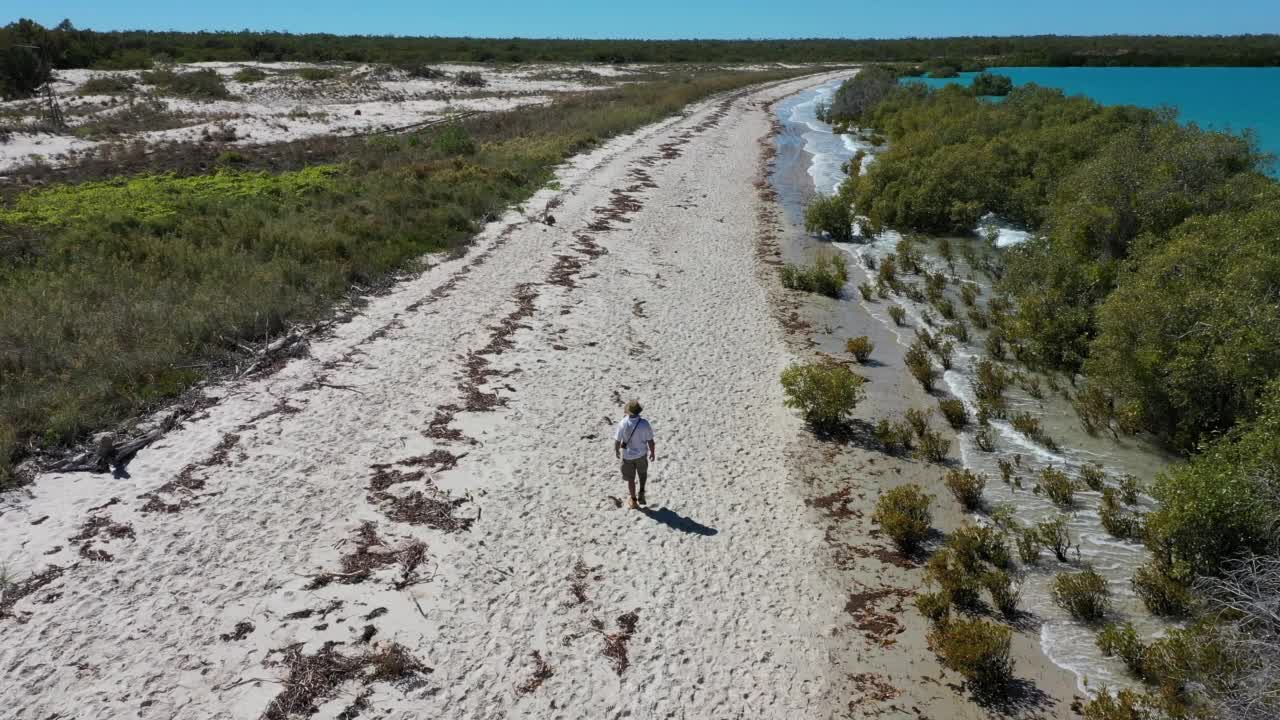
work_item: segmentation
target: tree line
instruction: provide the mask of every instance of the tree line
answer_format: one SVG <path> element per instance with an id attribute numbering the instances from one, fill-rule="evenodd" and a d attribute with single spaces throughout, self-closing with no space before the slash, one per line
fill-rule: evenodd
<path id="1" fill-rule="evenodd" d="M 1204 36 L 1057 36 L 918 38 L 890 39 L 684 40 L 476 38 L 365 36 L 255 32 L 96 31 L 76 28 L 69 19 L 50 29 L 23 18 L 0 29 L 0 48 L 7 52 L 17 45 L 38 45 L 47 52 L 54 68 L 86 68 L 123 69 L 149 67 L 157 58 L 181 62 L 216 61 L 332 61 L 402 63 L 461 61 L 517 63 L 542 61 L 667 63 L 674 62 L 859 62 L 872 61 L 923 62 L 954 57 L 953 66 L 984 65 L 1119 66 L 1172 65 L 1280 66 L 1280 35 Z"/>

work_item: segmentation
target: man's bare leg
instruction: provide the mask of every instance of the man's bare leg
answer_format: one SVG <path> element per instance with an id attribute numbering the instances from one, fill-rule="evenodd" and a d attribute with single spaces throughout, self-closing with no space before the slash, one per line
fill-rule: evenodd
<path id="1" fill-rule="evenodd" d="M 629 500 L 629 508 L 634 509 L 638 508 L 638 503 L 636 493 L 635 480 L 632 478 L 628 478 L 627 481 Z M 640 496 L 643 497 L 643 482 L 642 480 L 641 491 Z"/>

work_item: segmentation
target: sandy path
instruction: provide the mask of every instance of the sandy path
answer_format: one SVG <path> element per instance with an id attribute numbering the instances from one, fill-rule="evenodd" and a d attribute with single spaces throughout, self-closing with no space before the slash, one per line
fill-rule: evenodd
<path id="1" fill-rule="evenodd" d="M 683 116 L 609 143 L 565 167 L 560 184 L 489 228 L 471 252 L 400 286 L 269 379 L 224 390 L 222 401 L 133 460 L 128 478 L 43 475 L 27 498 L 10 498 L 0 518 L 1 559 L 18 580 L 53 564 L 66 570 L 19 601 L 0 622 L 0 704 L 20 718 L 256 717 L 290 688 L 280 650 L 294 645 L 306 657 L 326 646 L 347 658 L 398 642 L 431 670 L 380 683 L 355 674 L 315 702 L 324 718 L 354 709 L 382 717 L 814 717 L 827 715 L 828 630 L 844 597 L 824 586 L 820 569 L 822 534 L 789 484 L 784 452 L 799 426 L 783 407 L 776 377 L 789 355 L 769 308 L 756 257 L 758 140 L 770 130 L 764 103 L 822 81 L 817 77 L 701 102 Z M 659 439 L 648 514 L 616 509 L 624 495 L 606 439 L 623 397 L 642 397 Z M 389 563 L 360 583 L 348 576 L 309 590 L 317 573 L 341 572 L 344 555 L 368 558 L 404 549 L 411 539 L 425 542 L 426 558 L 411 574 Z M 407 497 L 432 498 L 437 489 L 458 499 L 453 532 L 396 513 Z M 378 543 L 356 533 L 365 521 L 375 524 Z M 550 203 L 554 226 L 530 221 Z"/>

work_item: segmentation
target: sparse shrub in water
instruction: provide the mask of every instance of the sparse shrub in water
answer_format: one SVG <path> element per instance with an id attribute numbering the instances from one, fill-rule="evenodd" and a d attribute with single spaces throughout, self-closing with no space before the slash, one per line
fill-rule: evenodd
<path id="1" fill-rule="evenodd" d="M 954 398 L 944 399 L 939 401 L 939 407 L 944 417 L 952 428 L 958 430 L 964 428 L 969 422 L 968 412 L 962 400 Z"/>
<path id="2" fill-rule="evenodd" d="M 1006 627 L 979 619 L 956 618 L 936 625 L 929 637 L 930 644 L 936 649 L 944 666 L 962 675 L 973 693 L 980 697 L 999 696 L 1005 692 L 1012 677 L 1012 663 L 1010 659 L 1011 631 Z"/>
<path id="3" fill-rule="evenodd" d="M 1099 516 L 1102 526 L 1113 536 L 1119 539 L 1133 539 L 1140 538 L 1142 534 L 1142 521 L 1137 515 L 1126 510 L 1121 506 L 1117 491 L 1113 488 L 1105 488 L 1099 507 Z"/>
<path id="4" fill-rule="evenodd" d="M 931 519 L 929 508 L 929 498 L 918 485 L 911 484 L 893 488 L 885 492 L 878 501 L 872 518 L 905 554 L 914 552 L 928 535 Z"/>
<path id="5" fill-rule="evenodd" d="M 1120 495 L 1123 502 L 1127 505 L 1133 506 L 1138 503 L 1141 486 L 1140 482 L 1137 477 L 1131 474 L 1126 474 L 1120 481 L 1119 485 Z"/>
<path id="6" fill-rule="evenodd" d="M 997 418 L 1007 405 L 1004 395 L 1009 383 L 1008 374 L 999 365 L 987 358 L 983 358 L 977 363 L 973 387 L 976 397 L 988 406 Z"/>
<path id="7" fill-rule="evenodd" d="M 1181 574 L 1177 577 L 1154 562 L 1148 562 L 1137 569 L 1131 581 L 1132 588 L 1142 600 L 1148 611 L 1157 616 L 1177 618 L 1188 616 L 1192 606 L 1192 597 L 1188 588 L 1189 582 L 1184 577 L 1186 573 Z"/>
<path id="8" fill-rule="evenodd" d="M 897 264 L 892 254 L 884 258 L 877 270 L 877 278 L 880 283 L 893 288 L 897 283 Z"/>
<path id="9" fill-rule="evenodd" d="M 938 359 L 940 364 L 944 371 L 951 369 L 954 355 L 954 347 L 950 340 L 941 344 L 934 352 L 935 355 Z"/>
<path id="10" fill-rule="evenodd" d="M 1080 481 L 1091 490 L 1097 492 L 1102 492 L 1105 485 L 1105 473 L 1102 467 L 1095 463 L 1090 463 L 1081 467 L 1080 472 Z"/>
<path id="11" fill-rule="evenodd" d="M 991 598 L 992 605 L 1006 617 L 1016 617 L 1018 603 L 1020 594 L 1014 586 L 1009 574 L 1003 570 L 996 569 L 985 572 L 982 576 L 982 583 Z"/>
<path id="12" fill-rule="evenodd" d="M 902 307 L 895 305 L 888 307 L 888 312 L 895 325 L 904 327 L 906 315 L 905 311 Z"/>
<path id="13" fill-rule="evenodd" d="M 1136 631 L 1131 623 L 1119 624 L 1112 623 L 1104 627 L 1099 633 L 1096 639 L 1096 643 L 1101 652 L 1108 657 L 1119 657 L 1136 677 L 1142 679 L 1146 678 L 1146 669 L 1144 663 L 1144 659 L 1147 649 L 1138 636 Z"/>
<path id="14" fill-rule="evenodd" d="M 938 373 L 931 363 L 929 350 L 918 340 L 910 346 L 903 357 L 912 376 L 919 382 L 926 392 L 932 392 Z"/>
<path id="15" fill-rule="evenodd" d="M 1020 561 L 1026 565 L 1037 565 L 1042 545 L 1038 529 L 1029 528 L 1022 531 L 1015 536 L 1015 543 Z"/>
<path id="16" fill-rule="evenodd" d="M 842 255 L 825 253 L 819 255 L 811 266 L 806 268 L 794 265 L 787 265 L 780 269 L 781 283 L 790 289 L 816 293 L 835 298 L 839 297 L 848 276 L 847 262 Z"/>
<path id="17" fill-rule="evenodd" d="M 996 439 L 994 429 L 989 425 L 983 425 L 974 433 L 974 441 L 979 450 L 989 453 L 994 451 L 996 446 Z"/>
<path id="18" fill-rule="evenodd" d="M 967 325 L 958 320 L 947 324 L 943 328 L 943 333 L 949 335 L 957 341 L 963 343 L 968 342 L 970 337 Z"/>
<path id="19" fill-rule="evenodd" d="M 971 573 L 980 574 L 984 568 L 985 563 L 1001 570 L 1012 568 L 1012 560 L 1006 543 L 1001 532 L 990 526 L 974 525 L 967 525 L 956 530 L 948 537 L 946 546 L 953 551 L 966 570 Z"/>
<path id="20" fill-rule="evenodd" d="M 967 469 L 951 469 L 946 472 L 944 479 L 944 484 L 964 509 L 968 511 L 975 511 L 981 508 L 982 502 L 982 495 L 986 480 L 984 476 Z"/>
<path id="21" fill-rule="evenodd" d="M 866 380 L 839 363 L 823 362 L 805 365 L 796 364 L 789 367 L 782 373 L 781 381 L 786 395 L 785 403 L 788 407 L 799 409 L 810 424 L 819 429 L 834 429 L 847 420 L 864 394 L 862 386 Z"/>
<path id="22" fill-rule="evenodd" d="M 830 196 L 817 195 L 805 209 L 805 228 L 808 233 L 825 234 L 832 240 L 838 242 L 847 242 L 852 240 L 852 230 L 853 216 L 849 201 L 837 194 Z"/>
<path id="23" fill-rule="evenodd" d="M 870 302 L 874 297 L 874 288 L 867 282 L 864 281 L 859 283 L 857 287 L 859 292 L 863 299 Z"/>
<path id="24" fill-rule="evenodd" d="M 988 316 L 981 309 L 976 308 L 968 310 L 968 316 L 971 323 L 980 330 L 987 330 L 990 325 Z"/>
<path id="25" fill-rule="evenodd" d="M 962 302 L 967 306 L 974 307 L 976 300 L 980 293 L 978 287 L 972 283 L 963 283 L 960 288 Z"/>
<path id="26" fill-rule="evenodd" d="M 1041 472 L 1038 486 L 1048 499 L 1056 505 L 1063 508 L 1070 508 L 1074 501 L 1074 486 L 1069 477 L 1061 471 L 1048 465 Z"/>
<path id="27" fill-rule="evenodd" d="M 1076 619 L 1085 622 L 1097 622 L 1104 617 L 1110 606 L 1110 591 L 1104 578 L 1090 567 L 1081 572 L 1067 572 L 1058 574 L 1052 582 L 1051 593 L 1054 602 Z"/>
<path id="28" fill-rule="evenodd" d="M 1059 562 L 1067 562 L 1068 554 L 1073 545 L 1067 525 L 1067 517 L 1061 515 L 1051 519 L 1043 521 L 1037 524 L 1035 529 L 1037 538 L 1043 546 L 1051 550 Z"/>
<path id="29" fill-rule="evenodd" d="M 477 149 L 476 144 L 466 128 L 456 123 L 449 123 L 436 134 L 432 141 L 432 146 L 435 151 L 445 156 L 466 155 L 473 155 Z"/>
<path id="30" fill-rule="evenodd" d="M 936 337 L 926 328 L 917 328 L 914 332 L 918 342 L 931 352 L 937 350 L 940 346 L 940 340 Z"/>
<path id="31" fill-rule="evenodd" d="M 864 364 L 870 359 L 870 355 L 874 350 L 874 343 L 866 336 L 847 339 L 846 350 L 855 357 L 858 362 Z"/>
<path id="32" fill-rule="evenodd" d="M 1006 484 L 1010 484 L 1013 473 L 1013 464 L 1008 460 L 1004 458 L 1001 458 L 996 461 L 1001 474 L 1002 481 Z"/>

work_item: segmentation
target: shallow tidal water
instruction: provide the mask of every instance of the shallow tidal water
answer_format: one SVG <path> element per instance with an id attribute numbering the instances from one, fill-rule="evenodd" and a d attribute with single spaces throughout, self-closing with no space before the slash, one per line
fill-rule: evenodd
<path id="1" fill-rule="evenodd" d="M 1049 500 L 1033 491 L 1041 469 L 1051 465 L 1076 479 L 1083 464 L 1098 463 L 1107 471 L 1107 485 L 1115 486 L 1123 475 L 1133 474 L 1146 484 L 1173 459 L 1149 444 L 1133 439 L 1085 434 L 1063 391 L 1071 389 L 1067 379 L 1028 375 L 1027 389 L 1010 386 L 1008 417 L 1024 412 L 1034 415 L 1058 447 L 1049 449 L 1016 432 L 1007 420 L 991 420 L 997 434 L 996 451 L 986 454 L 974 444 L 974 425 L 958 433 L 960 463 L 988 478 L 984 496 L 987 507 L 1008 504 L 1023 527 L 1060 514 Z M 1104 657 L 1095 645 L 1096 628 L 1076 622 L 1052 602 L 1048 588 L 1055 574 L 1090 564 L 1109 581 L 1113 610 L 1107 621 L 1132 622 L 1143 637 L 1157 635 L 1167 627 L 1163 621 L 1149 616 L 1129 585 L 1134 570 L 1146 560 L 1147 552 L 1140 543 L 1116 540 L 1101 527 L 1097 510 L 1102 493 L 1077 489 L 1069 520 L 1071 534 L 1078 547 L 1068 563 L 1059 563 L 1048 549 L 1042 551 L 1038 566 L 1028 567 L 1021 579 L 1021 608 L 1039 619 L 1041 647 L 1051 661 L 1075 674 L 1081 689 L 1137 685 L 1117 659 Z M 813 114 L 817 106 L 832 95 L 839 83 L 826 83 L 779 103 L 775 110 L 782 127 L 777 139 L 779 152 L 772 181 L 791 223 L 801 225 L 803 205 L 816 192 L 830 195 L 846 177 L 843 168 L 858 150 L 868 153 L 863 168 L 874 160 L 875 147 L 851 136 L 836 135 Z M 976 305 L 984 307 L 990 295 L 990 278 L 961 259 L 967 246 L 976 259 L 998 251 L 980 237 L 948 238 L 954 257 L 950 263 L 939 254 L 938 237 L 917 244 L 929 272 L 945 272 L 951 279 L 945 293 L 969 326 L 970 340 L 955 343 L 954 366 L 941 377 L 937 395 L 962 399 L 972 419 L 978 410 L 972 387 L 975 363 L 984 356 L 985 333 L 968 323 L 958 287 L 967 282 L 981 290 Z M 904 349 L 916 340 L 915 328 L 928 328 L 937 335 L 944 321 L 937 317 L 930 329 L 925 318 L 936 310 L 901 296 L 864 301 L 855 286 L 873 274 L 864 268 L 867 255 L 877 263 L 894 251 L 900 235 L 891 231 L 856 242 L 832 245 L 849 254 L 851 277 L 841 300 L 880 322 Z M 1002 483 L 998 460 L 1015 462 L 1015 477 L 1021 486 Z M 894 303 L 907 310 L 907 326 L 896 327 L 886 311 Z M 1026 234 L 1003 227 L 997 247 L 1015 243 Z M 1152 499 L 1142 495 L 1137 511 L 1151 511 Z M 903 279 L 923 286 L 922 278 L 905 275 Z M 935 407 L 933 424 L 945 424 Z M 985 516 L 974 515 L 975 523 L 989 522 Z M 938 497 L 937 502 L 954 502 L 950 497 Z"/>

